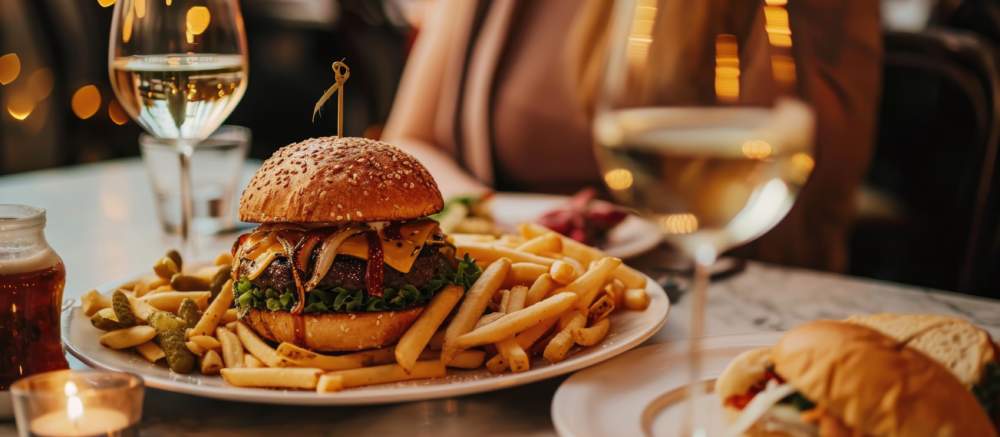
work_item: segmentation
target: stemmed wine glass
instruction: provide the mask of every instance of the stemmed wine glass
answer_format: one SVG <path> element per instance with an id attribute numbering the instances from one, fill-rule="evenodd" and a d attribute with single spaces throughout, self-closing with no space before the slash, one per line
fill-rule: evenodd
<path id="1" fill-rule="evenodd" d="M 594 132 L 597 158 L 610 191 L 622 203 L 630 205 L 658 226 L 666 240 L 695 263 L 691 308 L 687 421 L 671 435 L 708 435 L 704 414 L 707 402 L 701 402 L 706 386 L 701 379 L 701 347 L 709 270 L 721 252 L 755 239 L 773 227 L 786 215 L 813 168 L 813 111 L 798 95 L 792 33 L 784 0 L 748 1 L 621 0 L 616 3 L 609 34 L 608 59 L 595 110 Z"/>
<path id="2" fill-rule="evenodd" d="M 190 253 L 194 250 L 190 235 L 193 205 L 190 169 L 190 162 L 195 148 L 224 122 L 244 95 L 248 79 L 247 44 L 239 0 L 118 0 L 115 5 L 109 41 L 109 73 L 113 89 L 119 101 L 131 117 L 153 136 L 174 142 L 179 158 L 181 219 L 179 232 L 184 250 Z"/>

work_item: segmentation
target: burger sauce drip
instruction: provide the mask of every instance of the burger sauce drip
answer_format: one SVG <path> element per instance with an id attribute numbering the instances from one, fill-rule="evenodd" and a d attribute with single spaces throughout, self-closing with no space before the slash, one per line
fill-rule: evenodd
<path id="1" fill-rule="evenodd" d="M 381 241 L 378 232 L 369 229 L 366 234 L 368 245 L 368 261 L 366 269 L 365 279 L 367 290 L 369 295 L 378 297 L 383 295 L 384 259 Z"/>

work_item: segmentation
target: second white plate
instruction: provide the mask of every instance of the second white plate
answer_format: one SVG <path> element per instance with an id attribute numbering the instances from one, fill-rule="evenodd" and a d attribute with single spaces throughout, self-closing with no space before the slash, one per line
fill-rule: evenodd
<path id="1" fill-rule="evenodd" d="M 676 412 L 654 407 L 662 403 L 665 394 L 677 393 L 687 382 L 687 342 L 671 342 L 639 348 L 600 365 L 577 373 L 563 382 L 554 396 L 551 413 L 556 430 L 563 437 L 595 437 L 613 435 L 670 435 L 673 426 L 677 426 Z M 702 380 L 715 379 L 738 354 L 750 349 L 776 344 L 782 333 L 765 333 L 746 335 L 711 337 L 703 340 L 703 365 L 701 375 Z M 707 418 L 713 422 L 722 422 L 722 416 Z M 722 412 L 717 408 L 705 408 L 705 412 Z M 713 403 L 717 402 L 713 397 L 704 401 Z"/>
<path id="2" fill-rule="evenodd" d="M 570 198 L 565 196 L 531 193 L 502 193 L 497 193 L 493 199 L 492 212 L 496 221 L 503 227 L 514 228 L 518 223 L 535 222 L 539 216 L 567 202 Z M 612 230 L 608 236 L 608 240 L 601 249 L 610 255 L 624 259 L 637 256 L 654 248 L 661 240 L 661 233 L 653 224 L 634 215 L 630 214 L 624 221 Z"/>

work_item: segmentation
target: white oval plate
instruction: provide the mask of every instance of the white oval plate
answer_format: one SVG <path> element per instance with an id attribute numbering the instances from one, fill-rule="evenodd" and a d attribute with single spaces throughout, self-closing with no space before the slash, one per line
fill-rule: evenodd
<path id="1" fill-rule="evenodd" d="M 617 435 L 670 435 L 678 419 L 671 412 L 655 406 L 663 404 L 663 395 L 673 393 L 687 384 L 687 342 L 679 341 L 646 346 L 575 374 L 562 383 L 555 394 L 551 409 L 551 415 L 557 432 L 564 437 L 583 437 Z M 704 338 L 702 346 L 704 351 L 701 380 L 716 379 L 732 359 L 746 350 L 775 344 L 783 333 L 765 333 Z M 711 423 L 722 423 L 721 408 L 703 408 L 703 412 L 721 413 L 719 417 L 707 417 Z M 713 395 L 704 401 L 716 403 Z"/>
<path id="2" fill-rule="evenodd" d="M 644 312 L 621 311 L 612 316 L 612 328 L 606 339 L 597 346 L 571 352 L 569 358 L 557 364 L 551 364 L 537 359 L 529 371 L 516 374 L 493 375 L 484 369 L 469 371 L 450 369 L 448 376 L 436 379 L 396 383 L 350 389 L 338 393 L 320 394 L 310 391 L 302 391 L 238 388 L 226 384 L 220 377 L 197 374 L 182 375 L 171 372 L 166 367 L 151 364 L 133 352 L 111 350 L 99 344 L 100 331 L 92 326 L 80 307 L 74 307 L 68 312 L 64 321 L 62 337 L 68 351 L 86 364 L 99 369 L 128 372 L 140 375 L 148 386 L 174 392 L 219 399 L 261 403 L 307 405 L 353 405 L 389 403 L 442 398 L 496 390 L 530 383 L 565 374 L 599 363 L 632 349 L 654 334 L 664 325 L 670 306 L 669 300 L 661 287 L 649 278 L 647 290 L 651 297 L 650 305 Z M 98 289 L 104 293 L 127 281 L 122 280 Z"/>
<path id="3" fill-rule="evenodd" d="M 493 198 L 492 212 L 494 218 L 501 227 L 512 229 L 519 223 L 530 222 L 535 222 L 539 216 L 567 202 L 570 198 L 565 196 L 529 193 L 509 193 L 499 192 Z M 661 240 L 660 232 L 653 224 L 630 213 L 627 218 L 609 233 L 608 240 L 601 249 L 609 255 L 624 259 L 634 257 L 653 249 Z"/>

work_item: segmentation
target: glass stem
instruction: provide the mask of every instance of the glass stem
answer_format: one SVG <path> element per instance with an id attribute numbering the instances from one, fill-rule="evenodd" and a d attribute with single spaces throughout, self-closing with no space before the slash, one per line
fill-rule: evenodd
<path id="1" fill-rule="evenodd" d="M 706 395 L 705 386 L 702 380 L 702 365 L 703 357 L 702 340 L 705 335 L 705 316 L 708 288 L 710 280 L 710 271 L 717 258 L 716 251 L 712 248 L 700 247 L 693 258 L 694 264 L 694 273 L 692 291 L 690 295 L 691 303 L 690 326 L 690 339 L 688 348 L 688 384 L 687 417 L 689 422 L 687 435 L 692 436 L 704 437 L 708 435 L 708 424 L 702 410 L 699 406 L 704 405 L 702 398 Z"/>
<path id="2" fill-rule="evenodd" d="M 196 256 L 193 242 L 191 236 L 191 225 L 193 218 L 193 201 L 191 171 L 191 161 L 194 150 L 194 144 L 187 141 L 181 141 L 177 144 L 179 157 L 180 205 L 181 211 L 179 229 L 179 233 L 181 241 L 181 250 L 187 258 Z"/>

